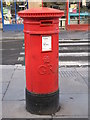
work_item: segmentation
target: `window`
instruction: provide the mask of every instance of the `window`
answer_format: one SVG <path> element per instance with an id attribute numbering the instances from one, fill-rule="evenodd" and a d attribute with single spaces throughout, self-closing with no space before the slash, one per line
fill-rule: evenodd
<path id="1" fill-rule="evenodd" d="M 13 0 L 10 0 L 10 2 L 3 0 L 3 12 L 4 24 L 22 24 L 23 23 L 23 19 L 19 17 L 17 13 L 22 10 L 28 9 L 27 8 L 27 4 L 26 0 L 15 0 L 17 1 Z"/>
<path id="2" fill-rule="evenodd" d="M 3 0 L 3 12 L 4 24 L 15 24 L 15 6 L 13 1 L 8 2 Z"/>
<path id="3" fill-rule="evenodd" d="M 74 2 L 70 2 L 69 5 L 69 24 L 88 24 L 88 15 L 89 17 L 88 11 L 88 7 L 86 1 L 87 0 L 79 0 L 81 1 L 78 0 L 78 2 L 74 0 Z"/>
<path id="4" fill-rule="evenodd" d="M 20 0 L 17 0 L 16 3 L 16 20 L 17 24 L 22 24 L 23 23 L 23 19 L 19 17 L 17 13 L 22 10 L 28 9 L 27 8 L 27 4 L 26 0 L 22 0 L 20 3 Z"/>

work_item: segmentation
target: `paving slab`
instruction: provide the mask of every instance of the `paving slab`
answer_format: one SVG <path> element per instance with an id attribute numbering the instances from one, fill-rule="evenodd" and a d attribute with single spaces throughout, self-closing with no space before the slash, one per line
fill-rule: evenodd
<path id="1" fill-rule="evenodd" d="M 9 82 L 12 78 L 14 72 L 16 68 L 14 65 L 12 66 L 5 65 L 7 66 L 3 66 L 2 69 L 2 82 Z"/>
<path id="2" fill-rule="evenodd" d="M 71 117 L 75 116 L 73 117 L 77 116 L 76 117 L 80 116 L 82 119 L 82 116 L 88 117 L 88 94 L 60 94 L 60 105 L 61 107 L 60 111 L 59 111 L 54 115 L 59 117 L 64 116 L 62 117 L 69 116 L 70 117 L 71 115 Z"/>
<path id="3" fill-rule="evenodd" d="M 17 68 L 15 66 L 11 66 L 10 64 L 10 66 L 4 65 L 5 66 L 0 65 L 0 94 L 2 94 L 2 97 L 0 98 L 1 100 L 4 95 L 7 89 L 9 82 L 10 82 L 15 69 Z"/>
<path id="4" fill-rule="evenodd" d="M 89 86 L 88 93 L 88 112 L 89 110 L 88 115 L 90 119 L 90 88 Z"/>
<path id="5" fill-rule="evenodd" d="M 0 120 L 1 120 L 2 116 L 2 101 L 0 99 Z"/>
<path id="6" fill-rule="evenodd" d="M 79 74 L 83 77 L 88 77 L 89 68 L 87 66 L 86 68 L 82 67 L 84 68 L 79 69 L 81 68 L 75 68 Z"/>
<path id="7" fill-rule="evenodd" d="M 1 103 L 2 99 L 3 94 L 1 92 L 0 94 L 0 101 Z"/>
<path id="8" fill-rule="evenodd" d="M 59 83 L 60 93 L 88 93 L 88 87 L 85 83 L 85 82 L 81 76 L 77 73 L 78 72 L 73 69 L 74 70 L 65 69 L 67 70 L 63 69 L 65 70 L 61 69 L 59 72 Z"/>
<path id="9" fill-rule="evenodd" d="M 70 120 L 75 120 L 76 119 L 76 120 L 88 120 L 88 116 L 86 115 L 86 116 L 85 115 L 83 116 L 83 115 L 75 115 L 76 116 L 72 115 L 71 117 L 70 115 L 62 115 L 62 116 L 53 116 L 53 120 L 64 120 L 65 119 L 65 120 L 69 120 L 70 119 Z M 63 119 L 61 119 L 62 117 Z M 73 119 L 73 118 L 75 118 Z M 65 118 L 66 118 L 66 119 Z M 79 119 L 80 118 L 80 119 Z M 85 118 L 85 119 L 84 118 Z"/>
<path id="10" fill-rule="evenodd" d="M 88 116 L 88 94 L 77 94 L 79 95 L 75 94 L 60 94 L 60 104 L 61 108 L 60 111 L 57 112 L 54 117 L 61 117 L 59 118 L 63 117 L 61 118 L 67 117 L 71 118 L 76 117 L 74 118 L 78 117 L 76 118 L 80 117 L 83 118 L 81 117 L 87 118 Z M 39 118 L 43 117 L 41 118 L 46 117 L 46 118 L 48 117 L 52 117 L 50 116 L 43 116 L 42 114 L 42 116 L 31 114 L 30 113 L 26 111 L 25 106 L 25 101 L 3 101 L 3 118 Z"/>
<path id="11" fill-rule="evenodd" d="M 0 83 L 2 83 L 2 68 L 0 68 Z"/>
<path id="12" fill-rule="evenodd" d="M 89 78 L 88 80 L 89 76 L 89 68 L 87 67 L 85 68 L 81 68 L 83 69 L 76 68 L 77 72 L 81 75 L 87 85 L 88 85 L 88 82 Z"/>
<path id="13" fill-rule="evenodd" d="M 80 117 L 87 118 L 88 114 L 88 87 L 83 78 L 81 74 L 78 73 L 81 71 L 81 67 L 78 71 L 74 68 L 63 68 L 63 67 L 59 69 L 60 87 L 60 100 L 61 110 L 56 113 L 53 117 L 60 118 L 58 117 L 62 118 L 64 117 L 75 118 Z M 43 118 L 44 116 L 39 116 L 28 113 L 25 108 L 25 85 L 26 87 L 25 78 L 25 67 L 21 66 L 17 66 L 15 70 L 11 80 L 7 91 L 4 97 L 3 102 L 3 117 L 5 118 L 9 117 L 10 118 L 34 118 L 38 117 L 38 118 L 42 117 Z M 47 116 L 44 117 L 48 118 L 47 117 Z M 50 116 L 49 116 L 50 118 L 52 117 Z"/>
<path id="14" fill-rule="evenodd" d="M 60 90 L 60 93 L 78 93 L 76 94 L 81 93 L 88 93 L 88 87 L 83 80 L 84 79 L 82 79 L 79 77 L 72 77 L 68 79 L 62 78 L 60 80 L 60 85 L 59 83 L 60 88 L 59 86 Z"/>
<path id="15" fill-rule="evenodd" d="M 3 118 L 51 118 L 51 116 L 47 115 L 46 116 L 42 115 L 35 115 L 30 113 L 26 111 L 25 106 L 25 101 L 4 101 L 2 102 L 3 106 L 3 108 L 2 115 L 3 113 Z"/>
<path id="16" fill-rule="evenodd" d="M 0 83 L 0 94 L 2 94 L 2 83 Z"/>
<path id="17" fill-rule="evenodd" d="M 2 83 L 2 94 L 6 94 L 5 93 L 8 87 L 9 83 L 10 82 L 5 82 L 7 83 Z"/>
<path id="18" fill-rule="evenodd" d="M 25 89 L 26 85 L 25 80 L 25 73 L 24 69 L 20 69 L 20 70 L 17 69 L 14 73 L 13 78 L 12 76 L 12 81 L 11 81 L 7 91 L 3 99 L 4 100 L 21 100 L 25 99 Z"/>
<path id="19" fill-rule="evenodd" d="M 69 70 L 69 69 L 65 71 L 65 69 L 63 72 L 62 68 L 60 72 L 60 76 L 59 79 L 60 77 L 59 83 L 60 93 L 88 93 L 88 88 L 86 84 L 85 83 L 85 82 L 79 74 L 77 74 L 77 72 L 73 69 L 74 71 Z M 25 69 L 17 69 L 14 74 L 11 82 L 10 83 L 9 87 L 5 95 L 3 100 L 20 100 L 25 99 L 25 89 L 26 85 L 25 80 Z"/>

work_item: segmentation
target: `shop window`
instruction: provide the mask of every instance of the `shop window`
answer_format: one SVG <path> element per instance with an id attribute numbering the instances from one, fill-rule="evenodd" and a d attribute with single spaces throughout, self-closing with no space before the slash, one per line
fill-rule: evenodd
<path id="1" fill-rule="evenodd" d="M 89 16 L 88 12 L 88 8 L 86 2 L 86 0 L 79 0 L 81 1 L 78 0 L 78 3 L 77 0 L 72 1 L 74 2 L 69 2 L 69 22 L 68 20 L 69 24 L 88 24 L 88 14 Z"/>
<path id="2" fill-rule="evenodd" d="M 28 9 L 27 8 L 27 4 L 26 0 L 15 0 L 17 1 L 13 0 L 10 0 L 10 2 L 3 0 L 3 20 L 4 24 L 22 24 L 23 23 L 23 19 L 19 17 L 17 13 L 22 10 Z"/>
<path id="3" fill-rule="evenodd" d="M 3 12 L 4 24 L 15 24 L 15 9 L 14 2 L 12 1 L 8 2 L 3 0 Z"/>
<path id="4" fill-rule="evenodd" d="M 81 15 L 80 16 L 80 24 L 88 24 L 88 10 L 89 10 L 85 1 L 86 0 L 82 0 L 80 3 L 80 14 L 83 14 Z"/>
<path id="5" fill-rule="evenodd" d="M 27 4 L 26 0 L 22 0 L 20 3 L 20 0 L 17 0 L 16 3 L 16 23 L 18 24 L 22 24 L 23 23 L 23 19 L 19 17 L 17 13 L 22 10 L 28 9 L 27 8 Z"/>

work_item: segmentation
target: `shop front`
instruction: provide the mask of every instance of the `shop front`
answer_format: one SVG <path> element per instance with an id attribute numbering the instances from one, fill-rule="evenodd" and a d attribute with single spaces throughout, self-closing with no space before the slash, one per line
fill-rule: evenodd
<path id="1" fill-rule="evenodd" d="M 43 0 L 43 6 L 48 7 L 50 7 L 61 10 L 64 10 L 65 16 L 60 19 L 60 24 L 59 22 L 60 29 L 64 27 L 66 30 L 71 30 L 69 31 L 76 30 L 80 30 L 78 31 L 84 30 L 88 30 L 89 26 L 88 19 L 90 15 L 90 1 L 87 2 L 86 0 L 66 0 L 62 1 L 64 0 L 57 1 L 59 0 L 54 0 L 57 2 L 52 2 L 52 0 L 48 0 L 46 3 L 46 0 Z"/>
<path id="2" fill-rule="evenodd" d="M 69 30 L 88 30 L 89 27 L 88 18 L 90 15 L 89 10 L 90 6 L 90 2 L 86 2 L 86 0 L 73 0 L 73 2 L 69 0 L 67 0 L 67 12 L 66 25 L 66 29 Z"/>
<path id="3" fill-rule="evenodd" d="M 63 10 L 65 14 L 65 16 L 63 16 L 63 17 L 58 20 L 60 20 L 59 25 L 60 29 L 73 30 L 88 30 L 89 23 L 87 22 L 89 21 L 88 18 L 90 15 L 90 8 L 89 10 L 90 6 L 90 2 L 86 2 L 86 0 L 65 0 L 64 2 L 61 0 L 60 1 L 56 0 L 55 2 L 52 2 L 52 0 L 32 0 L 34 1 L 30 0 L 1 0 L 1 5 L 2 21 L 3 31 L 13 30 L 11 31 L 23 30 L 24 26 L 23 28 L 23 19 L 18 16 L 17 13 L 19 11 L 23 10 L 28 9 L 28 7 L 29 5 L 29 8 L 38 7 L 42 7 L 40 6 L 54 8 L 56 9 Z M 11 2 L 8 2 L 9 1 Z"/>
<path id="4" fill-rule="evenodd" d="M 18 31 L 23 30 L 24 26 L 23 25 L 23 19 L 19 17 L 17 13 L 18 13 L 18 11 L 24 10 L 28 8 L 28 4 L 27 0 L 8 0 L 10 1 L 5 0 L 1 0 L 1 9 L 2 17 L 3 31 L 7 31 L 11 30 L 12 31 Z"/>

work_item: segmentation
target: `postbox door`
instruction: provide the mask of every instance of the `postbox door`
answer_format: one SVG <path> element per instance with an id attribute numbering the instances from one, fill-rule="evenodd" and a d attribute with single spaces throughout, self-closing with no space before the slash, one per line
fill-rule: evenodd
<path id="1" fill-rule="evenodd" d="M 58 90 L 58 34 L 41 35 L 31 35 L 27 34 L 27 35 L 29 39 L 25 39 L 25 55 L 26 73 L 26 83 L 27 89 L 31 92 L 42 94 L 50 93 L 55 91 Z"/>

